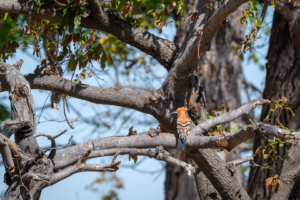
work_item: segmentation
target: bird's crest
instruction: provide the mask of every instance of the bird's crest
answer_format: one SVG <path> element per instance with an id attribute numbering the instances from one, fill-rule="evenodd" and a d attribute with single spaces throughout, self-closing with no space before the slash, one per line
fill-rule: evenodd
<path id="1" fill-rule="evenodd" d="M 191 121 L 186 117 L 185 112 L 185 111 L 189 110 L 188 109 L 184 107 L 180 107 L 182 108 L 178 108 L 176 111 L 178 116 L 177 121 L 179 121 L 183 123 L 185 123 L 189 121 Z"/>

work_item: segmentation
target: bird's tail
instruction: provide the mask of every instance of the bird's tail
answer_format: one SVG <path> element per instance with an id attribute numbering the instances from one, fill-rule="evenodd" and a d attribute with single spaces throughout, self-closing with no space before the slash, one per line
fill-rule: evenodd
<path id="1" fill-rule="evenodd" d="M 185 151 L 186 149 L 186 141 L 184 140 L 183 142 L 180 138 L 178 139 L 177 150 L 181 151 Z"/>

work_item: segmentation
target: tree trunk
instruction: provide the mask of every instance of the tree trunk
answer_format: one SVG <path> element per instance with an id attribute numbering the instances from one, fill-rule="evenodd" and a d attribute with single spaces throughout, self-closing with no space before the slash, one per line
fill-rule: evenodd
<path id="1" fill-rule="evenodd" d="M 299 19 L 294 21 L 293 23 L 289 23 L 283 16 L 276 12 L 274 13 L 273 24 L 271 32 L 271 36 L 269 44 L 269 49 L 267 57 L 268 62 L 266 66 L 267 73 L 265 87 L 263 94 L 263 99 L 277 100 L 284 96 L 288 99 L 287 104 L 294 112 L 295 116 L 293 116 L 290 110 L 283 109 L 279 119 L 280 123 L 289 128 L 296 130 L 300 128 L 300 78 L 300 38 L 298 37 L 300 32 Z M 280 175 L 282 167 L 283 161 L 278 159 L 271 170 L 262 169 L 258 167 L 251 167 L 248 183 L 248 192 L 251 198 L 256 200 L 265 199 L 269 199 L 272 195 L 271 191 L 265 184 L 266 179 L 276 174 Z M 263 121 L 268 116 L 269 116 L 271 124 L 280 125 L 277 119 L 280 112 L 270 112 L 272 104 L 264 104 L 260 120 Z M 254 140 L 253 150 L 255 151 L 259 146 L 264 146 L 269 142 L 265 139 L 260 139 L 258 138 Z M 287 154 L 288 147 L 286 145 L 283 147 L 276 147 L 279 156 L 282 157 Z M 271 161 L 270 159 L 265 160 L 256 156 L 254 162 L 262 166 L 263 165 Z"/>
<path id="2" fill-rule="evenodd" d="M 204 91 L 206 102 L 207 111 L 211 111 L 221 107 L 223 98 L 226 102 L 226 105 L 231 109 L 237 109 L 241 104 L 241 76 L 242 74 L 241 61 L 238 55 L 235 55 L 232 46 L 239 44 L 243 41 L 245 31 L 245 27 L 237 22 L 236 19 L 241 16 L 245 6 L 242 6 L 234 13 L 228 17 L 228 23 L 224 22 L 220 29 L 216 34 L 211 43 L 211 50 L 202 54 L 200 62 L 200 68 L 202 73 L 200 77 L 201 84 L 204 84 Z M 165 200 L 184 199 L 199 200 L 199 193 L 201 199 L 213 199 L 220 198 L 214 188 L 210 185 L 209 181 L 200 170 L 196 174 L 196 179 L 203 181 L 205 184 L 198 184 L 196 188 L 194 177 L 189 177 L 183 170 L 169 164 L 166 165 Z M 177 33 L 174 42 L 180 46 L 185 36 L 186 32 L 183 22 L 180 26 L 177 26 Z M 197 1 L 188 1 L 185 16 L 194 11 Z M 184 154 L 175 150 L 171 150 L 170 152 L 174 157 L 188 161 Z M 237 147 L 237 154 L 230 153 L 226 159 L 228 161 L 240 158 L 239 157 L 239 150 Z M 241 183 L 243 179 L 243 175 L 240 167 L 238 167 L 235 175 Z M 225 157 L 222 151 L 219 156 Z M 234 122 L 229 125 L 234 127 Z"/>

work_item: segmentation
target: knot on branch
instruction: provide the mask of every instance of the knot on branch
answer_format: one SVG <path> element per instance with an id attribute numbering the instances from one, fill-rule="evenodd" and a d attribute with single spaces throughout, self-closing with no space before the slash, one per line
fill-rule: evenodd
<path id="1" fill-rule="evenodd" d="M 157 103 L 159 99 L 161 96 L 158 94 L 153 94 L 155 95 L 151 95 L 149 98 L 150 102 L 153 103 Z"/>
<path id="2" fill-rule="evenodd" d="M 233 173 L 236 171 L 236 168 L 234 163 L 227 163 L 227 165 L 226 166 L 229 171 Z"/>
<path id="3" fill-rule="evenodd" d="M 159 136 L 160 128 L 161 127 L 155 128 L 157 129 L 150 127 L 150 129 L 148 131 L 148 135 L 152 137 Z"/>
<path id="4" fill-rule="evenodd" d="M 17 132 L 25 132 L 23 133 L 31 132 L 33 128 L 33 127 L 30 121 L 22 121 L 8 120 L 6 121 L 0 125 L 0 132 L 7 137 L 9 137 L 13 134 Z"/>
<path id="5" fill-rule="evenodd" d="M 129 131 L 128 136 L 137 135 L 137 130 L 133 130 L 134 126 L 131 126 L 129 129 Z"/>
<path id="6" fill-rule="evenodd" d="M 155 148 L 156 158 L 158 160 L 162 160 L 170 156 L 170 153 L 164 150 L 163 146 L 158 146 Z"/>
<path id="7" fill-rule="evenodd" d="M 20 60 L 15 63 L 17 64 L 13 64 L 14 67 L 20 71 L 20 69 L 22 65 L 24 62 L 23 58 L 22 60 L 21 58 Z"/>
<path id="8" fill-rule="evenodd" d="M 53 75 L 58 77 L 62 77 L 61 76 L 63 73 L 63 71 L 60 66 L 56 65 L 47 65 L 40 71 L 39 75 L 42 76 L 49 75 Z M 43 64 L 44 60 L 43 62 L 42 60 L 42 65 L 46 63 L 44 63 Z M 38 73 L 38 71 L 34 71 L 37 73 Z M 38 70 L 38 69 L 39 68 L 35 69 Z"/>
<path id="9" fill-rule="evenodd" d="M 190 173 L 195 173 L 195 169 L 191 164 L 187 164 L 184 169 L 187 171 L 187 175 L 189 176 L 192 174 Z"/>

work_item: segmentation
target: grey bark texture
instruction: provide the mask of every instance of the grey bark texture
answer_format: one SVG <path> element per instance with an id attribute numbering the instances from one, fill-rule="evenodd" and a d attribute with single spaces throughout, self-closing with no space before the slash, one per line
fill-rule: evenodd
<path id="1" fill-rule="evenodd" d="M 300 85 L 300 43 L 299 36 L 300 30 L 299 22 L 300 18 L 297 12 L 297 7 L 286 6 L 275 12 L 273 19 L 273 23 L 269 45 L 269 49 L 267 57 L 268 62 L 266 66 L 267 74 L 263 96 L 263 98 L 266 98 L 270 100 L 277 100 L 284 96 L 288 99 L 287 104 L 294 112 L 295 116 L 288 110 L 283 110 L 282 113 L 278 120 L 287 127 L 297 130 L 300 128 L 300 106 L 299 101 L 300 93 L 299 89 Z M 269 199 L 273 196 L 269 188 L 265 184 L 266 179 L 276 174 L 284 176 L 287 172 L 283 169 L 288 169 L 289 165 L 285 163 L 283 166 L 283 161 L 279 159 L 272 170 L 263 170 L 259 168 L 251 167 L 248 184 L 248 193 L 252 199 Z M 270 112 L 271 105 L 264 105 L 262 111 L 261 120 L 264 120 L 268 115 L 271 120 L 269 123 L 279 125 L 277 120 L 278 116 L 278 112 Z M 254 140 L 253 150 L 255 151 L 259 146 L 263 146 L 268 143 L 266 139 L 258 138 Z M 286 182 L 283 181 L 280 191 L 285 191 L 285 194 L 295 195 L 296 191 L 291 192 L 292 185 L 287 186 Z M 281 157 L 289 153 L 287 146 L 281 147 L 277 146 L 278 155 Z M 270 160 L 259 159 L 256 155 L 254 162 L 262 166 Z M 273 198 L 278 199 L 287 199 L 288 196 L 285 196 L 280 193 Z M 293 149 L 297 149 L 299 145 L 293 145 Z M 277 6 L 282 6 L 282 3 L 279 2 Z M 294 183 L 297 179 L 296 178 L 290 183 Z"/>

